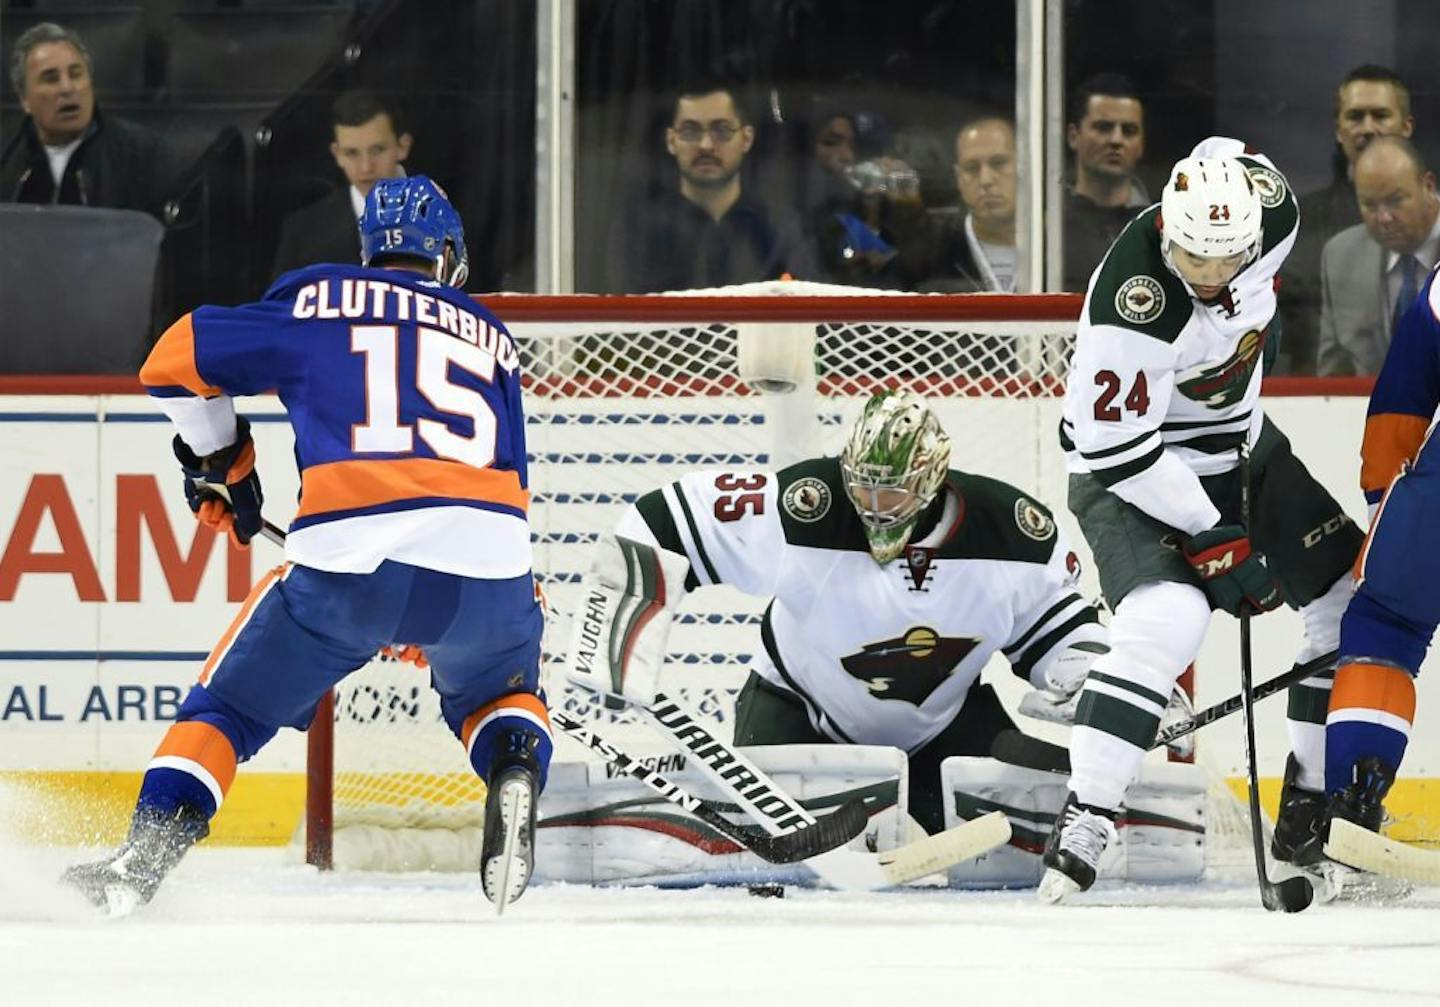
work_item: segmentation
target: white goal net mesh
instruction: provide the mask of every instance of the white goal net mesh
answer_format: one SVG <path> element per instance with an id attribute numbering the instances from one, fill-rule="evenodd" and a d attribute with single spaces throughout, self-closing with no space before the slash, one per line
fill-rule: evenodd
<path id="1" fill-rule="evenodd" d="M 838 451 L 843 431 L 871 392 L 906 387 L 926 395 L 953 438 L 952 465 L 1012 482 L 1049 504 L 1083 556 L 1085 546 L 1065 507 L 1065 472 L 1055 430 L 1079 300 L 1073 297 L 935 296 L 856 297 L 502 298 L 491 304 L 519 341 L 524 372 L 536 571 L 553 609 L 543 656 L 549 704 L 583 720 L 599 720 L 608 736 L 638 753 L 655 744 L 654 733 L 603 711 L 565 684 L 559 667 L 570 633 L 569 615 L 594 542 L 638 496 L 696 469 L 776 467 L 807 456 Z M 477 825 L 484 792 L 442 722 L 425 674 L 391 662 L 377 662 L 343 683 L 337 695 L 334 810 L 336 830 L 358 824 L 400 829 Z M 715 587 L 686 598 L 671 636 L 663 686 L 721 725 L 727 724 L 752 651 L 765 601 Z M 813 365 L 813 375 L 788 394 L 764 394 L 753 388 L 757 346 L 770 358 L 789 350 Z M 557 738 L 559 758 L 583 758 L 580 748 Z M 1013 676 L 986 673 L 997 684 Z"/>

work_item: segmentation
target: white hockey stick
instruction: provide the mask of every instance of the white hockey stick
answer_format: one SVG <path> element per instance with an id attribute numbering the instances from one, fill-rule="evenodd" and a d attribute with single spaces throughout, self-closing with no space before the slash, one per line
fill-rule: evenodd
<path id="1" fill-rule="evenodd" d="M 814 824 L 814 817 L 739 751 L 717 738 L 691 714 L 666 695 L 657 693 L 654 707 L 641 708 L 651 722 L 689 751 L 702 772 L 747 812 L 771 835 L 783 835 Z M 1001 812 L 992 814 L 881 856 L 843 848 L 834 849 L 804 862 L 824 881 L 839 889 L 870 890 L 904 883 L 981 854 L 1009 840 L 1010 823 Z"/>
<path id="2" fill-rule="evenodd" d="M 1440 853 L 1397 841 L 1338 817 L 1331 820 L 1329 836 L 1324 846 L 1325 855 L 1340 863 L 1365 871 L 1423 885 L 1440 884 Z"/>

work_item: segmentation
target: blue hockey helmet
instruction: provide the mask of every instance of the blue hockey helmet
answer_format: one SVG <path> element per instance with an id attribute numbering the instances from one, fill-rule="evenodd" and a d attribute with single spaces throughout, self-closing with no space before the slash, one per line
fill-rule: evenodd
<path id="1" fill-rule="evenodd" d="M 440 187 L 424 175 L 379 180 L 369 191 L 359 222 L 362 264 L 369 266 L 374 260 L 394 256 L 416 258 L 435 263 L 435 278 L 454 287 L 462 286 L 468 274 L 468 261 L 461 218 Z"/>

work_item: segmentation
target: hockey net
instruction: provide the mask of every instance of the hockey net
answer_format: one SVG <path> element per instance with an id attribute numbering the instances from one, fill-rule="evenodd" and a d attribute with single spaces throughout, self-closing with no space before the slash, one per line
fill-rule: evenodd
<path id="1" fill-rule="evenodd" d="M 484 299 L 515 335 L 522 359 L 536 573 L 551 605 L 541 672 L 551 706 L 603 727 L 607 736 L 640 754 L 655 747 L 654 733 L 602 709 L 565 683 L 561 668 L 570 629 L 569 617 L 594 542 L 639 495 L 697 469 L 777 467 L 815 454 L 837 454 L 844 431 L 868 396 L 883 388 L 907 388 L 926 395 L 953 439 L 952 465 L 1011 482 L 1050 505 L 1079 550 L 1085 547 L 1065 508 L 1065 471 L 1056 433 L 1063 383 L 1081 300 L 1073 295 L 892 295 L 788 283 L 682 296 L 503 296 Z M 345 681 L 313 730 L 307 829 L 310 860 L 354 867 L 401 869 L 478 862 L 478 833 L 485 792 L 447 729 L 424 673 L 392 661 L 377 661 Z M 664 673 L 665 687 L 726 729 L 754 646 L 764 602 L 721 586 L 689 596 L 676 619 Z M 557 758 L 584 758 L 579 746 L 557 737 Z M 325 723 L 333 724 L 333 769 L 329 764 Z M 801 378 L 789 392 L 775 391 L 797 372 Z"/>

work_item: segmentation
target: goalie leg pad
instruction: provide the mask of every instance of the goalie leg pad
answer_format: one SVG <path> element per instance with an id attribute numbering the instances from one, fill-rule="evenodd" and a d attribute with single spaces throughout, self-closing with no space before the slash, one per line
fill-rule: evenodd
<path id="1" fill-rule="evenodd" d="M 1055 773 L 1009 765 L 984 757 L 954 756 L 942 763 L 942 778 L 951 799 L 945 803 L 947 829 L 995 810 L 1004 811 L 1011 823 L 1012 837 L 1008 845 L 949 869 L 951 887 L 968 888 L 1030 887 L 1038 884 L 1045 870 L 1041 858 L 1047 837 L 1067 798 L 1066 780 Z M 1203 876 L 1206 780 L 1202 768 L 1181 764 L 1145 765 L 1129 790 L 1117 817 L 1118 839 L 1107 848 L 1099 866 L 1099 878 L 1143 883 L 1193 881 Z"/>
<path id="2" fill-rule="evenodd" d="M 813 885 L 815 875 L 802 864 L 770 864 L 744 850 L 699 819 L 654 794 L 641 783 L 602 764 L 556 763 L 550 784 L 540 800 L 535 859 L 536 880 L 589 884 L 686 886 L 769 883 Z M 849 845 L 856 849 L 894 850 L 908 840 L 908 818 L 903 813 L 907 779 L 906 758 L 897 749 L 871 746 L 789 745 L 749 747 L 742 751 L 815 815 L 827 814 L 853 797 L 875 796 L 870 825 Z M 705 801 L 729 801 L 683 754 L 668 753 L 654 757 L 665 776 Z M 734 815 L 736 824 L 753 825 L 746 815 Z"/>
<path id="3" fill-rule="evenodd" d="M 683 597 L 690 562 L 683 556 L 621 536 L 606 535 L 601 538 L 591 569 L 583 580 L 581 598 L 573 617 L 567 672 L 570 680 L 592 691 L 647 706 L 653 704 L 674 610 Z"/>

